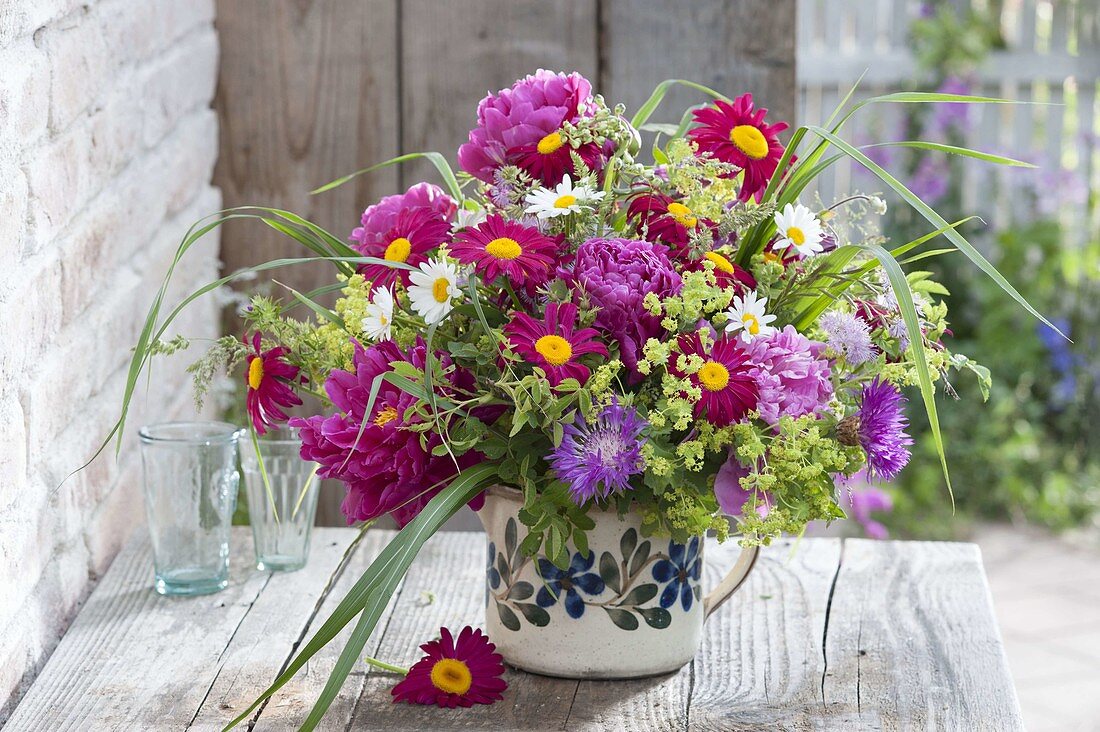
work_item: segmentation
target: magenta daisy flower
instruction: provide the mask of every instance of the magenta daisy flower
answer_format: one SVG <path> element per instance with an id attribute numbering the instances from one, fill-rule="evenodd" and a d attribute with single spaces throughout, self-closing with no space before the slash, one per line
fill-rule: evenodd
<path id="1" fill-rule="evenodd" d="M 908 425 L 904 412 L 904 405 L 907 401 L 895 386 L 876 377 L 872 382 L 863 386 L 857 415 L 858 425 L 856 432 L 858 443 L 864 450 L 867 456 L 867 470 L 869 478 L 880 477 L 887 481 L 893 480 L 908 463 L 911 456 L 908 446 L 914 443 L 905 430 Z"/>
<path id="2" fill-rule="evenodd" d="M 407 264 L 414 268 L 428 260 L 429 253 L 450 238 L 451 226 L 447 220 L 428 207 L 417 207 L 400 212 L 388 232 L 376 242 L 357 247 L 364 256 L 375 257 L 391 262 Z M 359 271 L 370 282 L 377 286 L 387 286 L 398 277 L 408 287 L 411 271 L 379 264 L 363 264 Z"/>
<path id="3" fill-rule="evenodd" d="M 493 183 L 496 171 L 507 165 L 520 165 L 546 185 L 556 185 L 573 166 L 569 153 L 572 148 L 562 138 L 561 132 L 564 121 L 574 123 L 583 117 L 591 117 L 597 110 L 590 82 L 578 73 L 566 74 L 539 69 L 535 74 L 516 81 L 512 87 L 487 96 L 478 104 L 477 125 L 469 134 L 468 141 L 459 148 L 458 157 L 462 169 L 486 183 Z M 603 165 L 605 152 L 585 144 L 578 151 L 592 170 L 598 171 Z"/>
<path id="4" fill-rule="evenodd" d="M 474 704 L 491 704 L 502 699 L 502 692 L 507 689 L 507 684 L 502 677 L 504 673 L 503 659 L 483 632 L 467 626 L 460 631 L 457 641 L 447 628 L 441 628 L 439 640 L 430 641 L 420 646 L 425 655 L 409 671 L 405 678 L 391 690 L 394 703 L 403 701 L 416 704 L 434 704 L 445 708 L 470 707 Z"/>
<path id="5" fill-rule="evenodd" d="M 593 424 L 588 425 L 580 415 L 575 424 L 565 424 L 563 441 L 551 454 L 548 461 L 560 480 L 568 484 L 573 501 L 579 506 L 591 499 L 601 499 L 630 490 L 629 478 L 644 471 L 641 449 L 644 442 L 642 435 L 647 424 L 632 407 L 621 407 L 616 400 L 602 410 Z"/>
<path id="6" fill-rule="evenodd" d="M 350 239 L 357 250 L 362 251 L 369 247 L 386 246 L 390 241 L 385 238 L 396 223 L 400 213 L 408 209 L 427 208 L 449 223 L 454 220 L 457 210 L 457 203 L 439 187 L 430 183 L 422 182 L 411 187 L 404 193 L 384 197 L 377 203 L 368 207 L 361 216 L 361 225 L 352 231 Z"/>
<path id="7" fill-rule="evenodd" d="M 713 270 L 718 286 L 724 288 L 734 288 L 736 294 L 742 294 L 756 289 L 758 283 L 750 272 L 733 262 L 723 254 L 715 251 L 708 251 L 699 259 L 694 261 L 685 267 L 688 271 L 698 271 L 703 269 L 707 261 L 714 265 Z"/>
<path id="8" fill-rule="evenodd" d="M 751 374 L 751 365 L 748 355 L 741 347 L 736 339 L 730 339 L 724 336 L 716 340 L 709 349 L 705 348 L 699 333 L 680 335 L 677 341 L 677 348 L 680 354 L 699 356 L 705 361 L 699 371 L 689 375 L 679 370 L 675 365 L 677 357 L 674 352 L 668 368 L 672 374 L 680 378 L 688 377 L 693 385 L 698 386 L 702 394 L 694 409 L 695 418 L 704 417 L 710 422 L 718 426 L 726 426 L 741 419 L 750 411 L 757 407 L 758 389 L 756 381 Z"/>
<path id="9" fill-rule="evenodd" d="M 244 379 L 248 387 L 246 399 L 247 412 L 257 433 L 261 435 L 266 434 L 266 428 L 278 422 L 284 422 L 289 418 L 280 407 L 292 407 L 301 405 L 302 401 L 288 385 L 299 376 L 299 368 L 289 363 L 283 357 L 289 350 L 281 345 L 261 352 L 261 332 L 255 332 L 252 339 L 253 352 L 247 355 Z M 242 340 L 248 346 L 247 337 Z"/>
<path id="10" fill-rule="evenodd" d="M 540 322 L 524 313 L 516 312 L 504 329 L 509 338 L 513 349 L 527 361 L 543 369 L 550 384 L 555 387 L 565 378 L 575 378 L 583 385 L 587 380 L 590 373 L 589 369 L 578 361 L 579 356 L 593 352 L 606 357 L 609 350 L 598 340 L 598 332 L 592 327 L 574 331 L 578 311 L 576 306 L 570 303 L 551 303 L 546 307 L 545 322 Z"/>
<path id="11" fill-rule="evenodd" d="M 549 279 L 551 267 L 559 245 L 555 240 L 540 233 L 537 228 L 525 226 L 517 222 L 503 219 L 500 215 L 492 215 L 478 226 L 464 229 L 456 235 L 449 253 L 463 264 L 472 264 L 487 283 L 502 275 L 515 284 L 541 283 Z"/>
<path id="12" fill-rule="evenodd" d="M 715 104 L 693 112 L 694 119 L 699 125 L 689 132 L 690 139 L 697 144 L 700 152 L 710 154 L 720 161 L 737 166 L 744 174 L 739 199 L 745 202 L 754 197 L 759 202 L 770 178 L 774 174 L 784 150 L 777 135 L 789 126 L 784 122 L 769 124 L 765 123 L 766 109 L 755 109 L 751 94 L 747 93 L 737 98 L 732 104 L 719 100 Z"/>
<path id="13" fill-rule="evenodd" d="M 700 219 L 690 208 L 666 195 L 655 192 L 647 192 L 633 197 L 627 211 L 627 216 L 635 225 L 637 231 L 649 241 L 664 244 L 670 247 L 676 255 L 681 256 L 685 254 L 690 242 L 690 235 L 701 227 L 712 228 L 715 224 L 707 219 Z"/>

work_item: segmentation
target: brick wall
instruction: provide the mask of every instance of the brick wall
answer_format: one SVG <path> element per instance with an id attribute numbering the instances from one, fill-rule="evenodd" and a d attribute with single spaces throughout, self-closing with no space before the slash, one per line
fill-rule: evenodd
<path id="1" fill-rule="evenodd" d="M 184 232 L 195 219 L 219 209 L 220 195 L 209 183 L 217 148 L 217 124 L 210 106 L 215 87 L 217 56 L 213 0 L 0 0 L 0 630 L 0 725 L 46 659 L 94 583 L 131 532 L 144 521 L 138 452 L 133 435 L 141 421 L 194 415 L 182 368 L 189 358 L 158 361 L 147 388 L 141 385 L 120 459 L 106 453 L 88 469 L 62 482 L 95 451 L 117 416 L 128 358 L 150 301 Z M 217 237 L 212 235 L 185 260 L 173 289 L 176 297 L 217 276 Z M 170 333 L 209 338 L 217 329 L 212 303 L 194 306 Z"/>

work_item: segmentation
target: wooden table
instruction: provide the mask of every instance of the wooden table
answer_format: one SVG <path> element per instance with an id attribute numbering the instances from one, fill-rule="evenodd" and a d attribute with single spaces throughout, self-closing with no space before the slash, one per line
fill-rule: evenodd
<path id="1" fill-rule="evenodd" d="M 568 681 L 510 671 L 504 700 L 492 706 L 458 710 L 391 704 L 389 691 L 396 677 L 361 667 L 351 674 L 321 727 L 325 729 L 663 730 L 874 729 L 1015 730 L 1023 728 L 977 547 L 967 544 L 810 539 L 768 547 L 745 587 L 708 621 L 705 641 L 694 662 L 676 674 L 628 682 Z M 144 534 L 132 540 L 97 587 L 7 725 L 6 731 L 219 729 L 267 686 L 306 634 L 313 632 L 393 533 L 371 530 L 344 567 L 340 559 L 357 532 L 350 529 L 317 529 L 308 568 L 289 574 L 254 571 L 250 536 L 242 529 L 234 533 L 232 583 L 221 594 L 189 599 L 164 598 L 153 593 L 150 548 Z M 416 662 L 418 644 L 432 638 L 439 628 L 482 624 L 485 539 L 477 533 L 442 533 L 427 543 L 366 648 L 371 655 L 403 666 Z M 262 709 L 254 725 L 259 730 L 296 728 L 315 700 L 351 628 L 319 654 Z M 709 582 L 734 560 L 735 546 L 708 546 Z"/>

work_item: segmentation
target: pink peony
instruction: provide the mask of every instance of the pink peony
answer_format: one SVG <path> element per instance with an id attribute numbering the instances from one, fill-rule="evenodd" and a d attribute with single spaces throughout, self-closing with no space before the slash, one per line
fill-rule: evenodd
<path id="1" fill-rule="evenodd" d="M 487 183 L 494 183 L 494 172 L 505 165 L 519 165 L 547 185 L 556 185 L 572 167 L 568 144 L 564 144 L 559 133 L 564 121 L 576 122 L 579 118 L 594 115 L 595 105 L 590 82 L 577 72 L 566 74 L 539 69 L 535 74 L 517 81 L 512 87 L 487 96 L 478 105 L 476 127 L 469 132 L 468 141 L 458 150 L 458 159 L 463 170 Z M 592 145 L 585 145 L 578 151 L 592 169 L 599 169 L 603 163 L 603 153 Z"/>
<path id="2" fill-rule="evenodd" d="M 806 338 L 788 324 L 784 329 L 766 338 L 755 338 L 745 345 L 752 367 L 750 371 L 759 388 L 758 408 L 762 419 L 770 424 L 776 424 L 781 416 L 797 417 L 812 413 L 819 414 L 824 411 L 833 393 L 828 361 L 822 356 L 826 345 Z"/>
<path id="3" fill-rule="evenodd" d="M 365 210 L 361 218 L 361 226 L 354 229 L 350 237 L 356 249 L 362 252 L 379 248 L 384 249 L 390 242 L 387 236 L 397 223 L 399 215 L 407 209 L 428 208 L 439 218 L 448 222 L 453 220 L 457 210 L 457 203 L 438 186 L 422 182 L 411 187 L 405 193 L 387 196 Z"/>
<path id="4" fill-rule="evenodd" d="M 730 449 L 727 460 L 719 470 L 715 477 L 714 490 L 721 511 L 728 516 L 742 516 L 745 504 L 754 496 L 754 491 L 745 490 L 739 480 L 749 475 L 750 471 L 736 457 L 734 449 Z M 766 492 L 762 492 L 756 510 L 761 517 L 765 517 L 769 514 L 772 497 Z"/>

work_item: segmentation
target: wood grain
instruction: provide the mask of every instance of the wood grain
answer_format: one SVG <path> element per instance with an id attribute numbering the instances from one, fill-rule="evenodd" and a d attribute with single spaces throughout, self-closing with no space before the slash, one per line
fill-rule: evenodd
<path id="1" fill-rule="evenodd" d="M 392 704 L 390 691 L 398 678 L 360 666 L 352 672 L 319 729 L 668 730 L 893 730 L 914 729 L 1019 730 L 1022 726 L 978 551 L 973 545 L 811 539 L 779 542 L 765 550 L 745 587 L 709 619 L 700 651 L 693 662 L 676 674 L 622 682 L 560 680 L 508 670 L 509 687 L 502 702 L 461 711 Z M 341 568 L 341 556 L 356 534 L 352 529 L 318 529 L 309 567 L 289 576 L 252 570 L 251 539 L 245 528 L 234 530 L 232 581 L 226 592 L 204 598 L 160 598 L 151 589 L 151 557 L 145 534 L 138 536 L 119 556 L 8 723 L 6 730 L 218 729 L 273 680 L 299 642 L 315 630 L 395 532 L 371 530 Z M 442 532 L 424 546 L 367 645 L 367 654 L 404 666 L 419 659 L 418 645 L 436 636 L 440 628 L 482 624 L 485 538 L 475 533 Z M 314 703 L 348 635 L 348 631 L 319 653 L 260 711 L 255 729 L 296 729 Z M 737 557 L 736 545 L 707 547 L 707 585 L 712 586 Z"/>
<path id="2" fill-rule="evenodd" d="M 222 189 L 224 206 L 261 205 L 291 210 L 344 239 L 357 224 L 362 210 L 381 196 L 397 191 L 398 176 L 394 168 L 384 169 L 317 197 L 307 192 L 332 179 L 398 154 L 397 87 L 397 0 L 218 0 L 216 26 L 220 37 L 221 57 L 216 102 L 220 128 L 220 152 L 213 182 Z M 302 245 L 257 222 L 229 222 L 222 230 L 222 255 L 226 271 L 280 257 L 311 255 Z M 273 277 L 303 292 L 332 281 L 332 266 L 320 263 L 277 270 Z"/>

